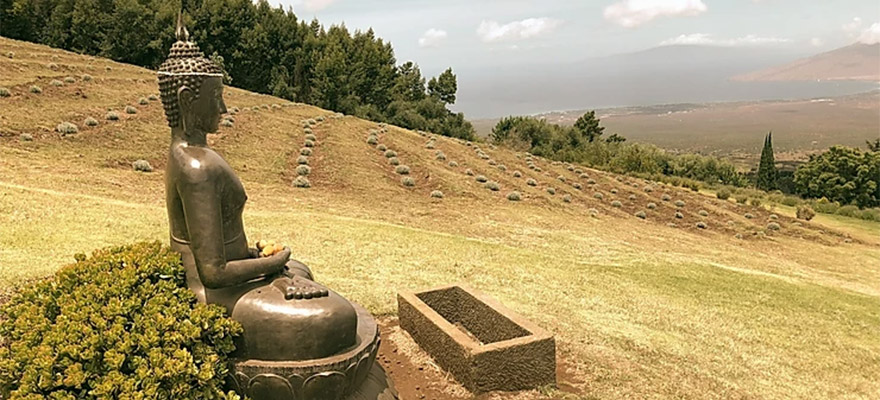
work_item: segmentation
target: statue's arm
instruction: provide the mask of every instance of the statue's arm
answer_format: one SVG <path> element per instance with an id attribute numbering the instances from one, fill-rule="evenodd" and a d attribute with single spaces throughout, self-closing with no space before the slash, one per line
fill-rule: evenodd
<path id="1" fill-rule="evenodd" d="M 219 189 L 215 179 L 196 179 L 178 187 L 183 206 L 186 223 L 191 242 L 191 248 L 200 278 L 205 287 L 214 289 L 236 285 L 257 278 L 280 273 L 290 255 L 290 250 L 286 248 L 282 251 L 270 257 L 229 261 L 226 257 Z"/>

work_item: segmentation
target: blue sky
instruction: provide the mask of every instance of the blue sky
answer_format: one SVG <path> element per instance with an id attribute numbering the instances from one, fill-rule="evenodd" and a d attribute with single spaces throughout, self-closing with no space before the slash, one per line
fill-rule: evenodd
<path id="1" fill-rule="evenodd" d="M 435 1 L 421 0 L 270 0 L 272 4 L 292 7 L 301 19 L 317 18 L 326 25 L 343 23 L 352 30 L 372 27 L 379 36 L 393 43 L 398 61 L 415 60 L 426 75 L 435 75 L 450 66 L 456 69 L 486 69 L 498 65 L 527 67 L 538 64 L 551 64 L 642 50 L 664 44 L 699 44 L 721 46 L 781 46 L 816 53 L 860 41 L 873 42 L 880 40 L 880 2 L 873 0 L 826 0 L 820 1 L 786 0 L 615 0 L 581 1 L 547 0 L 538 1 L 506 0 Z"/>

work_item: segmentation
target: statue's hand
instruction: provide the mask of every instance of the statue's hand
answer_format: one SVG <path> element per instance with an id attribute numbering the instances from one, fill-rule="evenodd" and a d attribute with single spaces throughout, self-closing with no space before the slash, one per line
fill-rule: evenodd
<path id="1" fill-rule="evenodd" d="M 284 267 L 289 259 L 291 254 L 291 251 L 289 247 L 284 247 L 282 251 L 277 252 L 269 257 L 273 265 L 277 265 L 281 271 Z"/>

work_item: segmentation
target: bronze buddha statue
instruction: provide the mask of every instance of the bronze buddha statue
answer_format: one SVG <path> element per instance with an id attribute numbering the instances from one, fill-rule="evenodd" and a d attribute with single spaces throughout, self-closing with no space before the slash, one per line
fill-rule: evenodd
<path id="1" fill-rule="evenodd" d="M 249 248 L 242 221 L 242 212 L 247 198 L 242 183 L 223 158 L 207 146 L 206 135 L 217 130 L 221 115 L 227 112 L 222 96 L 222 71 L 204 56 L 196 44 L 190 41 L 180 16 L 178 20 L 177 40 L 159 71 L 159 90 L 172 135 L 166 171 L 166 199 L 172 248 L 182 255 L 188 285 L 196 294 L 199 301 L 224 306 L 231 317 L 242 324 L 244 332 L 237 342 L 230 385 L 240 393 L 255 400 L 272 399 L 395 399 L 396 395 L 380 366 L 374 362 L 380 341 L 376 322 L 367 311 L 314 281 L 309 267 L 290 259 L 290 249 L 286 248 L 269 257 L 259 257 L 256 249 Z"/>

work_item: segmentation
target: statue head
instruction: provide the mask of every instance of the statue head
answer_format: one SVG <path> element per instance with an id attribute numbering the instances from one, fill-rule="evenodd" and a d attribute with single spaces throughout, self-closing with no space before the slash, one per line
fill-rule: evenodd
<path id="1" fill-rule="evenodd" d="M 172 45 L 169 56 L 158 71 L 160 92 L 167 119 L 170 127 L 179 128 L 186 132 L 194 130 L 206 133 L 215 132 L 218 128 L 220 116 L 227 112 L 222 96 L 222 70 L 203 54 L 196 43 L 189 41 L 189 35 L 183 23 L 182 13 L 178 17 L 176 34 L 177 42 Z"/>

